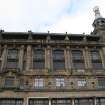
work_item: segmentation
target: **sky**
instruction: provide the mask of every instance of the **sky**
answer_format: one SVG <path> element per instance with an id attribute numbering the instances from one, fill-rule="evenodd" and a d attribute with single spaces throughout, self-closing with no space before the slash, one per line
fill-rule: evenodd
<path id="1" fill-rule="evenodd" d="M 4 31 L 13 32 L 26 32 L 29 30 L 31 30 L 33 32 L 46 32 L 50 31 L 50 33 L 63 33 L 80 34 L 84 33 L 88 34 L 92 32 L 90 31 L 93 31 L 92 24 L 95 18 L 94 15 L 93 9 L 95 6 L 99 6 L 100 10 L 102 16 L 105 17 L 105 0 L 0 0 L 0 29 L 3 29 Z"/>

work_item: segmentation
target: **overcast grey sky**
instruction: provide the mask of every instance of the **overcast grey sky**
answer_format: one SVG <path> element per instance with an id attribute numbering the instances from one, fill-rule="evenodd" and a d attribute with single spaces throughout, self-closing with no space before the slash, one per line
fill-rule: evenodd
<path id="1" fill-rule="evenodd" d="M 54 32 L 61 33 L 65 33 L 66 31 L 69 33 L 81 33 L 86 32 L 84 33 L 89 33 L 93 30 L 91 25 L 94 19 L 93 7 L 97 5 L 100 7 L 100 11 L 102 16 L 105 17 L 105 0 L 0 0 L 0 28 L 5 30 L 6 31 L 22 31 L 22 32 L 26 31 L 31 30 L 34 32 L 47 32 L 48 30 L 52 33 L 56 33 Z"/>

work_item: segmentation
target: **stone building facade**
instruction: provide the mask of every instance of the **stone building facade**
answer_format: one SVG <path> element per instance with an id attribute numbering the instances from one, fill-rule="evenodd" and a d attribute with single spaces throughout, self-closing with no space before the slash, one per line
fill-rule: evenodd
<path id="1" fill-rule="evenodd" d="M 64 33 L 66 34 L 58 33 L 35 33 L 30 31 L 26 32 L 4 32 L 2 29 L 0 32 L 0 105 L 105 105 L 105 18 L 101 17 L 100 13 L 98 8 L 95 8 L 95 19 L 93 23 L 94 31 L 90 35 L 78 34 L 72 34 Z"/>

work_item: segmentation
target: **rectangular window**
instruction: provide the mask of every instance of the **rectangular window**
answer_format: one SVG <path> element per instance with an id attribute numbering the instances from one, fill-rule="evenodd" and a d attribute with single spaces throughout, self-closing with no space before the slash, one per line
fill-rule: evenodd
<path id="1" fill-rule="evenodd" d="M 85 79 L 79 79 L 77 82 L 78 87 L 86 87 L 86 83 L 87 84 Z"/>
<path id="2" fill-rule="evenodd" d="M 18 66 L 18 50 L 16 49 L 8 49 L 7 63 L 7 68 L 12 69 L 16 69 Z"/>
<path id="3" fill-rule="evenodd" d="M 23 105 L 23 99 L 13 99 L 15 98 L 11 99 L 10 98 L 6 99 L 0 99 L 0 105 Z"/>
<path id="4" fill-rule="evenodd" d="M 79 50 L 72 50 L 72 56 L 73 68 L 78 69 L 84 69 L 85 67 L 83 56 L 83 52 Z"/>
<path id="5" fill-rule="evenodd" d="M 97 105 L 105 105 L 105 98 L 97 98 L 96 101 Z"/>
<path id="6" fill-rule="evenodd" d="M 44 69 L 45 67 L 45 51 L 42 49 L 34 49 L 33 52 L 33 68 L 39 70 L 40 69 Z"/>
<path id="7" fill-rule="evenodd" d="M 52 105 L 72 105 L 72 104 L 70 99 L 52 99 L 52 103 L 51 101 Z"/>
<path id="8" fill-rule="evenodd" d="M 105 78 L 98 78 L 98 88 L 105 88 Z"/>
<path id="9" fill-rule="evenodd" d="M 91 99 L 75 99 L 75 105 L 93 105 L 93 100 Z"/>
<path id="10" fill-rule="evenodd" d="M 44 79 L 42 78 L 36 78 L 34 82 L 34 88 L 43 88 L 44 86 Z"/>
<path id="11" fill-rule="evenodd" d="M 18 68 L 18 61 L 16 60 L 7 60 L 7 68 L 11 69 L 15 69 Z"/>
<path id="12" fill-rule="evenodd" d="M 53 69 L 56 70 L 64 70 L 65 68 L 65 61 L 64 54 L 64 50 L 53 50 L 53 54 L 52 52 L 53 56 Z"/>
<path id="13" fill-rule="evenodd" d="M 56 78 L 56 87 L 57 87 L 61 88 L 65 86 L 65 82 L 64 78 Z"/>
<path id="14" fill-rule="evenodd" d="M 10 88 L 14 87 L 14 82 L 15 78 L 13 77 L 6 77 L 5 80 L 4 87 L 6 88 Z"/>
<path id="15" fill-rule="evenodd" d="M 97 69 L 102 69 L 102 62 L 100 54 L 98 50 L 95 50 L 91 51 L 91 58 L 92 64 L 92 68 Z"/>
<path id="16" fill-rule="evenodd" d="M 8 59 L 17 59 L 18 57 L 18 50 L 16 49 L 8 49 Z"/>
<path id="17" fill-rule="evenodd" d="M 31 105 L 49 105 L 49 103 L 48 99 L 37 99 L 31 98 L 33 99 L 29 99 L 28 104 Z"/>

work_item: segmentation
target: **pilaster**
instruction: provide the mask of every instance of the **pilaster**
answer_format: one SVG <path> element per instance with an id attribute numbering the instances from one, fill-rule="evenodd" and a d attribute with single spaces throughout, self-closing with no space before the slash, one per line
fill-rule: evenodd
<path id="1" fill-rule="evenodd" d="M 23 64 L 24 52 L 24 45 L 21 45 L 19 53 L 19 68 L 21 72 L 23 69 Z"/>
<path id="2" fill-rule="evenodd" d="M 30 45 L 28 45 L 27 48 L 26 61 L 26 69 L 27 71 L 31 69 L 31 65 L 32 61 L 31 63 L 32 59 L 32 46 Z"/>
<path id="3" fill-rule="evenodd" d="M 1 66 L 1 70 L 2 72 L 5 67 L 6 69 L 7 59 L 7 45 L 4 45 L 3 50 L 2 56 L 1 59 L 2 61 Z"/>
<path id="4" fill-rule="evenodd" d="M 47 46 L 46 50 L 45 48 L 45 69 L 46 67 L 49 71 L 51 68 L 51 50 L 50 46 Z"/>
<path id="5" fill-rule="evenodd" d="M 65 65 L 67 70 L 70 71 L 72 67 L 71 63 L 71 59 L 70 48 L 71 47 L 67 46 L 65 52 Z"/>
<path id="6" fill-rule="evenodd" d="M 89 71 L 90 71 L 91 67 L 90 56 L 89 52 L 89 48 L 87 47 L 85 47 L 84 54 L 85 66 L 86 70 Z"/>

